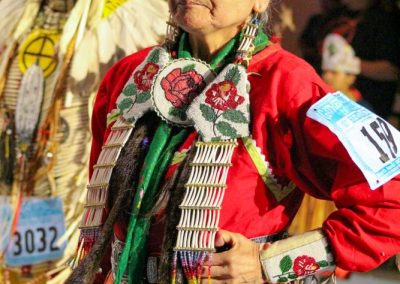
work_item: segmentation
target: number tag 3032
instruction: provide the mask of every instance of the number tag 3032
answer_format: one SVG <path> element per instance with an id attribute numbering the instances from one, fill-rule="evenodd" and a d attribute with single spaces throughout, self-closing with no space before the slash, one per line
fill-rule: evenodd
<path id="1" fill-rule="evenodd" d="M 337 92 L 332 94 L 327 95 L 312 106 L 307 112 L 307 116 L 326 126 L 335 134 L 345 147 L 352 159 L 362 172 L 372 189 L 376 189 L 400 173 L 400 132 L 383 119 L 350 99 L 341 93 Z"/>
<path id="2" fill-rule="evenodd" d="M 66 246 L 66 242 L 60 243 L 60 239 L 66 232 L 62 202 L 61 198 L 25 198 L 21 206 L 21 210 L 16 229 L 13 236 L 10 244 L 7 249 L 5 261 L 8 266 L 18 266 L 35 264 L 47 261 L 55 260 L 61 258 L 64 252 Z"/>

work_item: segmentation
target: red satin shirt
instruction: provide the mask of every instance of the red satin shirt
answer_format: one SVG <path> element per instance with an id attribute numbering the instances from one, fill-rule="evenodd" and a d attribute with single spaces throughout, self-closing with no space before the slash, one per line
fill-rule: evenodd
<path id="1" fill-rule="evenodd" d="M 290 180 L 297 185 L 296 189 L 279 203 L 265 185 L 245 147 L 241 142 L 235 150 L 232 161 L 233 165 L 228 176 L 226 193 L 222 205 L 220 224 L 222 229 L 241 233 L 249 238 L 273 234 L 288 227 L 296 214 L 305 193 L 315 197 L 334 201 L 338 210 L 329 216 L 323 225 L 323 229 L 329 241 L 338 266 L 349 271 L 364 271 L 374 268 L 396 253 L 400 252 L 400 193 L 400 175 L 373 192 L 361 172 L 349 156 L 346 150 L 336 136 L 325 126 L 307 117 L 306 113 L 310 106 L 332 90 L 323 82 L 309 65 L 297 57 L 283 50 L 280 46 L 275 44 L 267 48 L 253 57 L 248 68 L 248 78 L 251 84 L 250 100 L 251 106 L 251 134 L 269 163 L 273 173 L 280 183 L 285 184 Z M 106 124 L 106 115 L 117 107 L 115 103 L 123 87 L 134 70 L 145 58 L 150 49 L 145 49 L 123 59 L 108 72 L 101 85 L 95 102 L 92 123 L 93 139 L 90 166 L 92 168 L 110 131 Z M 125 231 L 120 227 L 118 235 Z"/>

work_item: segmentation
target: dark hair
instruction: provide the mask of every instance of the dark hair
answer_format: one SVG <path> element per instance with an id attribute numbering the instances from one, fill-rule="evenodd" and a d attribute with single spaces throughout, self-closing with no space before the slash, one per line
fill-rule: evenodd
<path id="1" fill-rule="evenodd" d="M 137 123 L 135 128 L 123 149 L 111 176 L 109 188 L 109 203 L 107 207 L 111 209 L 103 226 L 100 236 L 91 250 L 79 264 L 65 283 L 69 284 L 78 283 L 93 283 L 102 261 L 106 254 L 113 235 L 113 225 L 122 218 L 129 218 L 130 209 L 132 202 L 132 198 L 136 190 L 145 156 L 147 152 L 142 146 L 145 138 L 153 136 L 160 120 L 154 113 L 149 113 L 142 117 Z"/>
<path id="2" fill-rule="evenodd" d="M 277 13 L 276 6 L 277 8 L 277 3 L 281 1 L 279 0 L 270 0 L 269 5 L 267 9 L 261 16 L 261 22 L 260 24 L 264 31 L 268 36 L 272 36 L 273 31 L 272 30 L 272 21 L 273 15 L 276 15 Z"/>
<path id="3" fill-rule="evenodd" d="M 143 143 L 147 138 L 151 140 L 159 124 L 160 119 L 154 112 L 150 112 L 142 117 L 137 123 L 135 128 L 123 149 L 111 176 L 109 188 L 109 204 L 110 212 L 103 226 L 101 234 L 90 252 L 80 263 L 65 283 L 69 284 L 78 283 L 92 283 L 99 269 L 101 262 L 106 255 L 107 250 L 113 235 L 113 225 L 121 219 L 129 220 L 131 211 L 132 202 L 132 198 L 135 194 L 144 160 L 148 149 L 143 149 Z M 173 176 L 160 190 L 158 197 L 163 196 L 163 192 L 172 193 L 168 197 L 168 203 L 166 213 L 165 231 L 163 249 L 162 263 L 160 272 L 163 277 L 163 281 L 170 277 L 171 255 L 176 236 L 176 226 L 180 218 L 180 211 L 178 207 L 182 200 L 185 190 L 184 186 L 188 179 L 190 170 L 189 166 L 194 157 L 194 151 L 189 151 L 185 160 L 175 172 Z"/>
<path id="4" fill-rule="evenodd" d="M 378 7 L 386 12 L 390 13 L 394 13 L 399 12 L 399 5 L 396 0 L 374 0 L 372 4 L 372 6 Z"/>

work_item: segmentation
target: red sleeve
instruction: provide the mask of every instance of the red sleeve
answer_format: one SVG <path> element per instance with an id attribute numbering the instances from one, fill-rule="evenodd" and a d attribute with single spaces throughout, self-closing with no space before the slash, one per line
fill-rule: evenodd
<path id="1" fill-rule="evenodd" d="M 341 268 L 351 271 L 366 271 L 376 267 L 386 260 L 400 251 L 400 195 L 398 191 L 400 187 L 400 175 L 375 190 L 371 190 L 362 173 L 355 164 L 338 138 L 325 126 L 307 117 L 306 113 L 310 106 L 330 91 L 319 79 L 315 79 L 292 96 L 286 110 L 286 115 L 293 137 L 293 143 L 291 149 L 291 166 L 288 175 L 300 189 L 316 197 L 334 200 L 338 210 L 329 216 L 323 225 L 324 231 L 328 238 L 335 257 L 336 264 Z"/>

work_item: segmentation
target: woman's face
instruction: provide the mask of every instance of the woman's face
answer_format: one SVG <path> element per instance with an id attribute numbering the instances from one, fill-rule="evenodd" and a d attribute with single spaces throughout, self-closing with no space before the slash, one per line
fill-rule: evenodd
<path id="1" fill-rule="evenodd" d="M 323 72 L 322 76 L 323 80 L 335 90 L 344 92 L 348 92 L 354 83 L 356 79 L 356 76 L 354 75 L 339 71 L 334 71 L 328 70 Z"/>
<path id="2" fill-rule="evenodd" d="M 253 10 L 257 12 L 264 12 L 268 5 L 269 0 L 168 0 L 171 13 L 174 19 L 179 26 L 189 33 L 207 34 L 230 27 L 237 27 L 244 23 Z"/>

